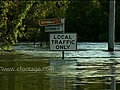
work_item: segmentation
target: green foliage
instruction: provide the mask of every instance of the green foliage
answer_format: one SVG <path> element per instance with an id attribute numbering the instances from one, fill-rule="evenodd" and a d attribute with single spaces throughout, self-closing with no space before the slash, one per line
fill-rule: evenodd
<path id="1" fill-rule="evenodd" d="M 106 38 L 103 37 L 109 37 L 107 36 L 108 30 L 108 24 L 109 18 L 108 20 L 109 16 L 108 11 L 106 11 L 106 9 L 108 5 L 107 1 L 103 1 L 103 3 L 101 0 L 101 2 L 97 0 L 88 0 L 90 1 L 85 1 L 71 2 L 67 11 L 66 24 L 66 31 L 69 32 L 77 32 L 79 37 L 78 38 L 79 41 L 106 41 Z M 102 4 L 106 4 L 106 8 L 105 6 L 102 6 Z M 102 8 L 104 7 L 105 9 Z"/>
<path id="2" fill-rule="evenodd" d="M 61 18 L 65 17 L 65 13 L 67 8 L 67 4 L 70 2 L 66 1 L 43 1 L 41 2 L 35 2 L 32 7 L 27 14 L 27 15 L 24 21 L 23 20 L 23 24 L 24 24 L 26 28 L 25 27 L 26 32 L 24 34 L 24 38 L 25 36 L 28 40 L 37 41 L 41 41 L 43 38 L 43 41 L 47 41 L 46 40 L 48 41 L 48 38 L 49 34 L 47 33 L 45 33 L 44 27 L 40 27 L 39 23 L 37 23 L 41 20 L 39 19 L 55 18 L 59 18 L 57 17 Z M 57 2 L 59 4 L 61 8 L 58 8 L 56 5 Z M 28 29 L 32 28 L 32 31 Z M 63 4 L 64 4 L 64 6 L 60 5 Z"/>
<path id="3" fill-rule="evenodd" d="M 14 45 L 17 41 L 18 43 L 18 37 L 19 39 L 24 37 L 25 38 L 28 40 L 32 40 L 34 41 L 38 40 L 41 35 L 46 37 L 46 34 L 48 37 L 48 34 L 44 32 L 43 28 L 42 30 L 39 24 L 40 19 L 50 18 L 54 17 L 58 17 L 60 18 L 65 17 L 65 12 L 67 8 L 68 1 L 35 1 L 30 1 L 32 0 L 24 2 L 22 1 L 1 1 L 0 6 L 0 13 L 1 11 L 0 19 L 1 17 L 0 26 L 0 33 L 1 49 L 4 50 L 11 49 L 11 45 Z M 60 8 L 57 7 L 56 4 L 60 5 Z M 42 37 L 43 39 L 45 38 L 43 37 Z M 47 39 L 46 39 L 44 40 L 49 40 Z M 42 35 L 43 34 L 45 35 Z"/>
<path id="4" fill-rule="evenodd" d="M 42 28 L 39 24 L 40 19 L 57 18 L 66 18 L 66 27 L 65 25 L 66 30 L 64 31 L 69 32 L 76 32 L 78 35 L 78 40 L 81 41 L 107 41 L 108 35 L 108 31 L 109 11 L 109 2 L 105 0 L 88 0 L 86 1 L 82 0 L 78 1 L 70 0 L 58 0 L 60 1 L 55 0 L 51 1 L 53 0 L 46 1 L 48 0 L 37 0 L 39 1 L 29 0 L 23 2 L 22 0 L 19 1 L 18 0 L 14 1 L 1 1 L 0 4 L 0 30 L 0 46 L 1 50 L 12 50 L 11 46 L 13 45 L 20 40 L 39 41 L 48 41 L 49 39 L 49 33 L 46 33 L 43 26 Z M 120 2 L 118 1 L 117 0 L 116 7 L 116 41 L 120 41 L 119 39 L 120 33 L 120 29 L 119 31 L 120 25 L 119 26 L 120 15 L 119 11 L 120 9 Z"/>
<path id="5" fill-rule="evenodd" d="M 3 18 L 1 22 L 3 23 L 0 25 L 1 27 L 0 26 L 1 31 L 0 32 L 2 33 L 1 36 L 1 41 L 3 41 L 1 46 L 2 50 L 4 50 L 11 49 L 11 45 L 14 45 L 17 41 L 18 35 L 20 35 L 20 31 L 19 31 L 18 27 L 22 26 L 22 21 L 25 17 L 27 13 L 32 5 L 32 3 L 24 2 L 18 2 L 6 1 L 2 1 L 1 4 L 1 13 L 2 13 L 0 17 Z"/>

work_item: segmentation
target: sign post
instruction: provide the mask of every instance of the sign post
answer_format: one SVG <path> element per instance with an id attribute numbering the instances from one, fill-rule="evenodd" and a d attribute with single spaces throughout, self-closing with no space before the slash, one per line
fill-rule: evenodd
<path id="1" fill-rule="evenodd" d="M 65 33 L 65 19 L 62 19 L 63 27 L 63 33 Z M 62 51 L 62 58 L 64 61 L 64 51 Z"/>
<path id="2" fill-rule="evenodd" d="M 49 47 L 51 51 L 62 51 L 62 60 L 64 60 L 64 51 L 73 51 L 77 50 L 77 34 L 75 33 L 65 33 L 65 18 L 62 19 L 58 18 L 55 18 L 51 19 L 46 19 L 40 20 L 39 24 L 41 25 L 39 26 L 45 26 L 45 32 L 54 32 L 61 31 L 63 32 L 58 34 L 57 32 L 56 34 L 54 33 L 50 34 L 50 47 Z"/>

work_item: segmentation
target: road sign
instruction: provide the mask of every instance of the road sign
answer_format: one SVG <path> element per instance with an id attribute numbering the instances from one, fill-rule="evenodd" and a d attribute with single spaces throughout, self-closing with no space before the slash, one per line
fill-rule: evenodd
<path id="1" fill-rule="evenodd" d="M 44 19 L 40 20 L 39 24 L 41 25 L 39 26 L 44 26 L 53 25 L 57 25 L 61 24 L 61 19 L 59 18 L 55 18 L 51 19 Z"/>
<path id="2" fill-rule="evenodd" d="M 77 34 L 75 33 L 56 33 L 58 34 L 53 33 L 51 34 L 50 35 L 50 45 L 49 49 L 52 51 L 73 51 L 77 50 Z"/>
<path id="3" fill-rule="evenodd" d="M 45 26 L 45 32 L 52 32 L 63 31 L 63 26 L 61 25 L 56 25 L 54 26 Z"/>

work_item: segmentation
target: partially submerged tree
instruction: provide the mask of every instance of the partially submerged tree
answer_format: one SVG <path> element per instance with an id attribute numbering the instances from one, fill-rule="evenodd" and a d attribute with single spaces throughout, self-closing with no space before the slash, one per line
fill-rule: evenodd
<path id="1" fill-rule="evenodd" d="M 13 45 L 19 40 L 17 39 L 19 35 L 20 37 L 22 33 L 21 34 L 21 30 L 24 30 L 24 26 L 22 24 L 22 20 L 25 19 L 26 16 L 28 11 L 29 11 L 33 4 L 34 3 L 28 2 L 30 3 L 26 2 L 17 2 L 7 1 L 3 1 L 0 3 L 1 9 L 0 7 L 1 11 L 1 16 L 0 14 L 1 20 L 0 29 L 1 37 L 0 35 L 1 39 L 0 37 L 2 43 L 1 46 L 1 50 L 9 50 L 13 49 L 11 47 L 11 45 Z"/>
<path id="2" fill-rule="evenodd" d="M 68 1 L 30 1 L 32 0 L 24 2 L 22 1 L 1 1 L 0 6 L 0 13 L 1 11 L 0 19 L 1 17 L 0 24 L 0 42 L 1 42 L 0 46 L 0 50 L 12 50 L 11 46 L 18 42 L 18 38 L 26 37 L 25 38 L 27 39 L 28 37 L 28 40 L 33 39 L 33 40 L 35 44 L 36 38 L 37 40 L 40 34 L 41 36 L 40 32 L 44 32 L 39 25 L 39 23 L 38 23 L 40 19 L 50 18 L 54 17 L 58 17 L 60 18 L 65 17 L 65 12 L 67 8 Z M 59 6 L 61 7 L 60 8 L 56 7 L 56 3 L 60 3 L 59 2 L 64 4 L 64 7 Z"/>

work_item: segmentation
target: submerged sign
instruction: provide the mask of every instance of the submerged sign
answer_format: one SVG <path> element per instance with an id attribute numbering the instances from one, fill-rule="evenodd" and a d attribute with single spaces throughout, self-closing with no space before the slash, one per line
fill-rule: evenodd
<path id="1" fill-rule="evenodd" d="M 60 50 L 58 51 L 70 51 L 77 50 L 77 34 L 75 33 L 63 33 L 57 34 L 59 33 L 55 34 L 51 33 L 53 34 L 50 34 L 50 50 L 56 51 Z"/>

